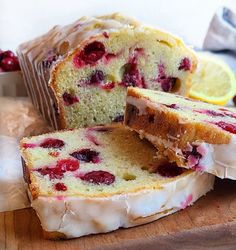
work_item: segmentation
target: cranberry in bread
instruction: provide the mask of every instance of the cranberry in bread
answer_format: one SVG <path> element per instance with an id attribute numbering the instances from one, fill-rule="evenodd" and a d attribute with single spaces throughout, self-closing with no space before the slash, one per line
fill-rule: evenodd
<path id="1" fill-rule="evenodd" d="M 28 188 L 32 206 L 38 214 L 45 233 L 45 237 L 53 239 L 60 238 L 72 238 L 90 234 L 109 232 L 122 227 L 130 227 L 150 222 L 184 208 L 191 204 L 207 192 L 213 188 L 214 176 L 209 174 L 185 169 L 169 163 L 163 159 L 157 159 L 155 147 L 145 140 L 141 140 L 136 132 L 132 132 L 120 126 L 105 126 L 58 132 L 23 139 L 20 144 L 24 165 L 25 178 L 28 184 Z"/>
<path id="2" fill-rule="evenodd" d="M 123 120 L 126 90 L 127 86 L 133 86 L 164 91 L 183 95 L 187 93 L 191 76 L 196 67 L 196 58 L 192 50 L 184 45 L 182 41 L 167 33 L 148 27 L 141 26 L 135 19 L 116 14 L 92 18 L 84 17 L 67 26 L 56 26 L 46 34 L 33 40 L 20 45 L 17 51 L 28 92 L 34 104 L 55 129 L 64 128 L 74 128 L 91 126 L 110 123 Z"/>
<path id="3" fill-rule="evenodd" d="M 125 119 L 125 124 L 130 128 L 138 132 L 141 136 L 146 138 L 154 144 L 162 155 L 166 156 L 171 162 L 176 162 L 179 166 L 203 172 L 208 172 L 222 178 L 236 179 L 236 109 L 214 105 L 176 95 L 158 91 L 146 90 L 131 87 L 128 89 Z"/>

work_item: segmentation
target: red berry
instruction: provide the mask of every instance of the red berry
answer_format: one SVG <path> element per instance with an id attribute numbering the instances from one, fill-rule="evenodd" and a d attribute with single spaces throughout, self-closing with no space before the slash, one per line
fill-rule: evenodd
<path id="1" fill-rule="evenodd" d="M 62 140 L 58 139 L 48 138 L 49 139 L 45 139 L 40 145 L 40 147 L 47 148 L 62 148 L 64 146 L 64 142 Z"/>
<path id="2" fill-rule="evenodd" d="M 72 105 L 73 104 L 80 101 L 79 100 L 77 97 L 78 96 L 73 96 L 70 94 L 66 92 L 65 92 L 62 97 L 63 97 L 64 103 L 66 106 Z"/>
<path id="3" fill-rule="evenodd" d="M 191 155 L 198 159 L 201 159 L 202 157 L 202 156 L 198 151 L 198 146 L 194 145 L 191 145 L 191 150 L 189 151 L 184 152 L 184 154 L 186 158 Z"/>
<path id="4" fill-rule="evenodd" d="M 24 143 L 22 146 L 25 148 L 34 148 L 38 145 L 31 143 Z"/>
<path id="5" fill-rule="evenodd" d="M 73 157 L 81 161 L 88 162 L 96 163 L 100 162 L 99 155 L 99 153 L 97 151 L 89 149 L 82 149 L 78 151 L 76 151 L 70 154 Z"/>
<path id="6" fill-rule="evenodd" d="M 3 55 L 4 51 L 0 49 L 0 63 L 1 61 L 4 57 Z"/>
<path id="7" fill-rule="evenodd" d="M 126 86 L 126 87 L 131 86 L 143 88 L 145 88 L 144 81 L 144 80 L 141 75 L 137 67 L 137 64 L 133 62 L 129 63 L 124 66 L 125 67 L 124 76 L 123 74 L 122 84 Z"/>
<path id="8" fill-rule="evenodd" d="M 163 64 L 159 64 L 161 65 L 158 65 L 158 73 L 157 82 L 161 84 L 162 89 L 164 92 L 168 92 L 172 90 L 175 85 L 176 84 L 177 78 L 169 76 L 166 75 L 165 70 L 165 66 Z"/>
<path id="9" fill-rule="evenodd" d="M 178 104 L 173 104 L 167 105 L 169 104 L 162 104 L 165 106 L 172 109 L 178 109 L 180 108 L 176 105 Z"/>
<path id="10" fill-rule="evenodd" d="M 102 127 L 94 127 L 89 129 L 99 132 L 109 132 L 114 128 L 110 127 L 106 127 L 100 126 Z"/>
<path id="11" fill-rule="evenodd" d="M 236 107 L 236 94 L 233 98 L 233 102 Z"/>
<path id="12" fill-rule="evenodd" d="M 169 177 L 169 178 L 178 176 L 178 175 L 182 174 L 184 170 L 176 165 L 176 163 L 165 163 L 167 164 L 163 164 L 159 166 L 158 165 L 157 172 L 157 173 L 164 177 Z"/>
<path id="13" fill-rule="evenodd" d="M 87 81 L 87 84 L 91 85 L 95 85 L 105 90 L 110 90 L 114 88 L 115 87 L 115 83 L 114 82 L 104 83 L 104 77 L 105 79 L 103 71 L 99 70 L 96 70 L 91 76 L 89 81 Z"/>
<path id="14" fill-rule="evenodd" d="M 91 64 L 97 61 L 102 58 L 105 53 L 105 47 L 101 42 L 95 41 L 85 46 L 82 57 L 83 61 L 85 61 L 86 64 Z"/>
<path id="15" fill-rule="evenodd" d="M 236 124 L 232 124 L 221 121 L 217 122 L 211 122 L 214 124 L 218 126 L 224 130 L 231 133 L 236 134 Z"/>
<path id="16" fill-rule="evenodd" d="M 16 57 L 14 53 L 12 51 L 8 50 L 3 52 L 2 53 L 3 58 L 8 58 L 6 57 L 15 58 Z"/>
<path id="17" fill-rule="evenodd" d="M 109 38 L 109 34 L 105 31 L 104 30 L 103 35 L 105 38 Z"/>
<path id="18" fill-rule="evenodd" d="M 99 70 L 96 70 L 91 76 L 90 83 L 93 84 L 98 84 L 103 82 L 104 80 L 104 75 L 103 71 Z"/>
<path id="19" fill-rule="evenodd" d="M 116 55 L 112 53 L 108 53 L 104 56 L 105 58 L 104 62 L 105 60 L 105 64 L 108 64 L 110 61 L 111 60 L 115 58 L 116 56 Z"/>
<path id="20" fill-rule="evenodd" d="M 192 110 L 195 112 L 199 113 L 204 114 L 215 117 L 224 117 L 225 115 L 223 113 L 217 112 L 213 110 L 208 110 L 201 109 L 197 110 Z"/>
<path id="21" fill-rule="evenodd" d="M 58 167 L 43 167 L 45 168 L 41 168 L 37 170 L 41 175 L 46 176 L 44 175 L 49 175 L 50 180 L 55 179 L 62 179 L 64 175 L 65 171 L 66 172 L 65 170 Z"/>
<path id="22" fill-rule="evenodd" d="M 125 69 L 124 74 L 122 81 L 124 83 L 126 87 L 131 86 L 137 86 L 137 84 L 140 79 L 139 72 L 137 68 L 137 66 L 138 65 L 129 63 L 125 65 Z"/>
<path id="23" fill-rule="evenodd" d="M 65 171 L 76 171 L 79 167 L 79 161 L 71 159 L 61 159 L 63 160 L 59 160 L 57 163 L 57 168 L 59 168 Z"/>
<path id="24" fill-rule="evenodd" d="M 110 91 L 108 90 L 110 90 L 114 88 L 115 87 L 115 83 L 113 82 L 109 82 L 111 83 L 102 84 L 101 87 L 102 89 Z"/>
<path id="25" fill-rule="evenodd" d="M 0 67 L 0 72 L 4 72 L 3 68 Z"/>
<path id="26" fill-rule="evenodd" d="M 105 55 L 105 47 L 102 42 L 95 41 L 85 46 L 85 48 L 77 55 L 75 57 L 73 61 L 76 67 L 78 67 L 78 68 L 88 64 L 93 65 Z"/>
<path id="27" fill-rule="evenodd" d="M 54 186 L 57 191 L 66 191 L 67 189 L 66 185 L 63 183 L 56 183 L 55 186 Z"/>
<path id="28" fill-rule="evenodd" d="M 203 155 L 200 152 L 202 151 L 198 150 L 202 148 L 200 146 L 192 145 L 191 144 L 191 149 L 183 152 L 183 154 L 185 157 L 185 158 L 187 161 L 188 166 L 191 167 L 191 168 L 196 170 L 200 168 L 199 164 L 200 160 L 201 159 Z"/>
<path id="29" fill-rule="evenodd" d="M 66 171 L 76 171 L 79 167 L 79 162 L 75 160 L 68 159 L 58 160 L 56 167 L 47 167 L 41 168 L 37 170 L 40 174 L 44 176 L 45 175 L 49 175 L 50 180 L 55 179 L 62 179 Z"/>
<path id="30" fill-rule="evenodd" d="M 182 70 L 187 71 L 191 69 L 191 62 L 189 58 L 186 57 L 182 59 L 178 68 L 178 70 Z"/>
<path id="31" fill-rule="evenodd" d="M 5 71 L 13 71 L 20 70 L 20 68 L 18 60 L 16 57 L 5 57 L 7 58 L 3 58 L 0 64 L 1 68 Z"/>
<path id="32" fill-rule="evenodd" d="M 219 108 L 220 111 L 223 111 L 223 114 L 226 116 L 236 119 L 236 113 L 235 113 L 231 110 L 224 108 Z"/>
<path id="33" fill-rule="evenodd" d="M 225 115 L 232 118 L 236 119 L 236 113 L 234 113 L 230 111 L 226 112 L 224 112 Z"/>
<path id="34" fill-rule="evenodd" d="M 80 177 L 82 180 L 95 184 L 103 184 L 108 185 L 112 184 L 115 180 L 115 176 L 112 174 L 106 171 L 99 170 L 97 171 L 92 171 L 85 174 L 84 176 Z"/>
<path id="35" fill-rule="evenodd" d="M 160 80 L 161 84 L 161 86 L 164 92 L 168 92 L 172 90 L 171 89 L 175 86 L 177 78 L 171 77 L 167 77 L 167 78 Z"/>

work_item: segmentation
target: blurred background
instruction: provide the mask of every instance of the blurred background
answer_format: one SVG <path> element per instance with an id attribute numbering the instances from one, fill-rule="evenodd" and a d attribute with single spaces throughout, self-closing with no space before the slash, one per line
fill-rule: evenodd
<path id="1" fill-rule="evenodd" d="M 212 16 L 220 5 L 228 5 L 236 9 L 236 0 L 230 0 L 225 1 L 221 0 L 170 0 L 166 1 L 160 0 L 81 0 L 42 0 L 38 1 L 26 0 L 0 0 L 0 49 L 10 49 L 14 50 L 20 43 L 28 40 L 45 32 L 50 28 L 57 24 L 66 24 L 74 21 L 84 15 L 96 15 L 105 14 L 113 12 L 121 12 L 128 15 L 134 16 L 139 20 L 147 24 L 163 29 L 167 30 L 179 36 L 184 39 L 186 43 L 193 45 L 198 48 L 201 48 L 203 40 L 207 31 Z"/>

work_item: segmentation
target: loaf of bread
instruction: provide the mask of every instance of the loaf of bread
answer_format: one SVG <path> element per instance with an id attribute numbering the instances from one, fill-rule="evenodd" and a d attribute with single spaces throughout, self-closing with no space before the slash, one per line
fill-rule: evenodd
<path id="1" fill-rule="evenodd" d="M 146 138 L 154 144 L 162 155 L 164 155 L 172 162 L 176 162 L 179 166 L 213 174 L 221 178 L 225 178 L 236 179 L 236 113 L 235 109 L 209 104 L 177 95 L 156 91 L 139 89 L 130 87 L 128 90 L 126 111 L 125 118 L 125 124 L 130 128 L 138 132 L 141 136 Z"/>
<path id="2" fill-rule="evenodd" d="M 174 164 L 170 164 L 164 159 L 156 157 L 156 149 L 148 141 L 140 140 L 138 134 L 120 126 L 105 126 L 51 133 L 23 139 L 20 144 L 24 165 L 24 174 L 29 190 L 32 206 L 38 214 L 45 233 L 45 237 L 53 239 L 60 238 L 72 238 L 90 234 L 108 232 L 123 227 L 130 227 L 150 222 L 184 208 L 191 204 L 213 187 L 214 176 L 209 174 L 180 168 Z"/>
<path id="3" fill-rule="evenodd" d="M 34 104 L 55 129 L 62 128 L 73 128 L 90 126 L 110 123 L 114 121 L 122 121 L 124 112 L 126 87 L 133 86 L 164 91 L 183 95 L 187 93 L 191 75 L 196 67 L 196 58 L 192 50 L 185 46 L 181 40 L 167 33 L 151 28 L 140 25 L 137 21 L 119 14 L 90 18 L 84 17 L 73 23 L 64 27 L 56 26 L 46 34 L 20 46 L 17 52 L 28 91 Z"/>

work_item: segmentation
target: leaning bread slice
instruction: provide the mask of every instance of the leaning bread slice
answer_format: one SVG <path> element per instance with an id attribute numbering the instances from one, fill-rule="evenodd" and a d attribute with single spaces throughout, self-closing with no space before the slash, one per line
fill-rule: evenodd
<path id="1" fill-rule="evenodd" d="M 108 232 L 123 227 L 130 227 L 150 222 L 184 208 L 213 188 L 214 176 L 180 168 L 175 165 L 156 159 L 156 149 L 147 141 L 141 140 L 136 133 L 122 127 L 96 127 L 71 131 L 59 132 L 23 139 L 21 143 L 21 151 L 24 162 L 24 168 L 25 178 L 28 184 L 32 207 L 36 210 L 47 238 L 72 238 L 90 234 Z"/>
<path id="2" fill-rule="evenodd" d="M 165 155 L 171 162 L 176 162 L 179 166 L 213 174 L 221 178 L 225 178 L 236 179 L 236 113 L 234 109 L 205 103 L 172 94 L 164 93 L 157 91 L 143 90 L 136 88 L 129 88 L 128 90 L 125 123 L 128 127 L 136 131 L 155 145 L 161 154 Z"/>

